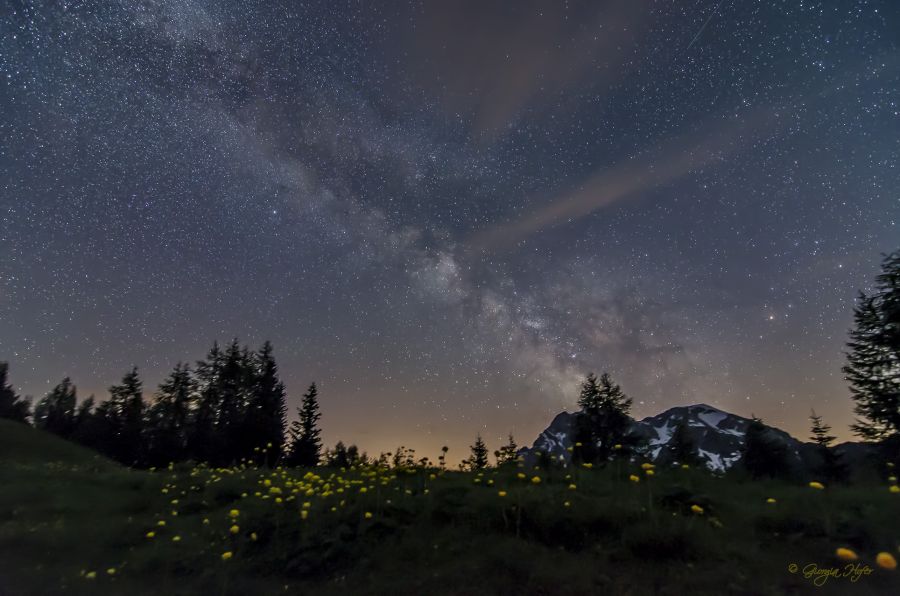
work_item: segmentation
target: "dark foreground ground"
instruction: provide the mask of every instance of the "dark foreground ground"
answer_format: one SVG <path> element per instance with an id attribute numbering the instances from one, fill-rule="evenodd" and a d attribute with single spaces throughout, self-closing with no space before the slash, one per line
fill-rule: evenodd
<path id="1" fill-rule="evenodd" d="M 59 594 L 212 594 L 474 594 L 482 595 L 565 594 L 900 594 L 900 571 L 884 569 L 875 562 L 880 551 L 900 559 L 900 495 L 889 492 L 887 482 L 819 490 L 805 485 L 718 478 L 693 469 L 656 469 L 651 477 L 637 465 L 613 465 L 604 470 L 527 470 L 514 467 L 477 474 L 424 469 L 293 470 L 223 469 L 183 466 L 152 472 L 124 469 L 86 450 L 25 426 L 0 420 L 0 596 Z M 860 557 L 854 564 L 838 559 L 836 548 L 850 548 Z"/>

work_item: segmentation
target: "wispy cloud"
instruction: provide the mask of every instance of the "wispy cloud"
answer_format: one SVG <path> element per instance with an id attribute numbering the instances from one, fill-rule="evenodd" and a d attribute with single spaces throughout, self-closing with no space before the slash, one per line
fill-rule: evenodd
<path id="1" fill-rule="evenodd" d="M 642 193 L 680 178 L 692 172 L 721 162 L 753 141 L 778 128 L 780 119 L 779 109 L 765 106 L 740 115 L 728 114 L 717 117 L 699 126 L 698 131 L 663 140 L 633 157 L 596 173 L 568 192 L 543 202 L 513 221 L 498 224 L 475 234 L 469 239 L 469 246 L 476 251 L 494 251 L 508 249 L 533 233 L 578 219 L 625 199 L 639 199 Z"/>

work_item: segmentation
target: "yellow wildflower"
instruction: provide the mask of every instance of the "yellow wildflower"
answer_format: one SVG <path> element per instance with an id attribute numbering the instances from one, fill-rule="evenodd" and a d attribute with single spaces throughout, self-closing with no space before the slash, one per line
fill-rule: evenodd
<path id="1" fill-rule="evenodd" d="M 232 525 L 229 530 L 231 534 L 238 534 L 240 530 L 239 526 L 235 524 L 236 525 Z"/>
<path id="2" fill-rule="evenodd" d="M 592 469 L 593 465 L 592 463 L 588 462 L 584 463 L 583 462 L 582 466 L 587 469 Z"/>
<path id="3" fill-rule="evenodd" d="M 233 557 L 233 553 L 231 551 L 227 551 L 223 553 L 222 552 L 221 558 L 223 561 L 227 561 Z"/>
<path id="4" fill-rule="evenodd" d="M 308 519 L 309 511 L 304 509 L 305 510 L 301 510 L 300 515 L 301 515 L 301 519 L 304 520 Z"/>
<path id="5" fill-rule="evenodd" d="M 107 574 L 111 576 L 116 574 L 116 569 L 114 568 L 108 568 L 106 571 Z"/>
<path id="6" fill-rule="evenodd" d="M 636 483 L 640 482 L 640 478 L 636 475 L 633 474 L 629 476 L 629 480 L 632 482 Z"/>
<path id="7" fill-rule="evenodd" d="M 539 476 L 535 476 L 531 478 L 531 483 L 534 484 L 539 484 L 541 483 L 541 479 Z"/>
<path id="8" fill-rule="evenodd" d="M 854 561 L 858 559 L 857 555 L 852 549 L 841 547 L 836 549 L 835 553 L 838 558 L 845 561 Z"/>
<path id="9" fill-rule="evenodd" d="M 155 532 L 151 531 L 149 531 L 148 533 L 147 531 L 146 538 L 149 539 L 153 539 L 155 536 Z"/>
<path id="10" fill-rule="evenodd" d="M 701 515 L 704 513 L 704 509 L 698 505 L 694 503 L 691 507 L 691 511 L 696 514 Z"/>
<path id="11" fill-rule="evenodd" d="M 364 515 L 365 519 L 370 519 L 374 516 L 373 515 L 372 513 L 367 511 Z"/>
<path id="12" fill-rule="evenodd" d="M 682 464 L 680 468 L 686 470 L 690 468 L 691 467 L 687 464 Z"/>
<path id="13" fill-rule="evenodd" d="M 238 509 L 231 509 L 229 513 L 229 517 L 233 519 L 239 517 L 240 513 Z"/>
<path id="14" fill-rule="evenodd" d="M 208 525 L 210 524 L 210 520 L 208 518 L 204 518 L 202 523 L 204 524 L 202 525 Z"/>
<path id="15" fill-rule="evenodd" d="M 881 567 L 885 569 L 892 570 L 896 569 L 897 563 L 895 558 L 890 553 L 886 552 L 879 552 L 876 557 L 876 563 Z"/>
<path id="16" fill-rule="evenodd" d="M 565 501 L 564 503 L 564 507 L 568 508 L 571 505 L 569 501 Z"/>
<path id="17" fill-rule="evenodd" d="M 178 535 L 174 535 L 172 539 L 173 542 L 179 542 L 181 541 L 181 537 Z"/>
<path id="18" fill-rule="evenodd" d="M 520 472 L 518 473 L 517 474 L 517 478 L 520 479 L 525 479 L 526 477 L 526 475 L 524 473 Z"/>
<path id="19" fill-rule="evenodd" d="M 577 489 L 577 485 L 573 483 L 571 484 L 568 485 L 569 490 L 575 490 Z"/>
<path id="20" fill-rule="evenodd" d="M 652 469 L 647 469 L 646 468 L 645 473 L 648 477 L 651 476 L 655 475 L 655 471 Z"/>
<path id="21" fill-rule="evenodd" d="M 164 520 L 159 520 L 157 523 L 157 524 L 159 527 L 163 527 L 166 525 L 166 521 Z"/>
<path id="22" fill-rule="evenodd" d="M 654 469 L 652 468 L 656 467 L 651 463 L 646 462 L 641 464 L 641 468 L 644 470 Z"/>
<path id="23" fill-rule="evenodd" d="M 503 490 L 499 490 L 501 491 L 498 491 L 498 496 L 501 497 L 505 497 L 507 496 L 507 492 Z"/>
<path id="24" fill-rule="evenodd" d="M 766 503 L 770 504 L 774 504 L 777 502 L 776 499 L 770 497 L 766 499 Z"/>
<path id="25" fill-rule="evenodd" d="M 96 573 L 95 571 L 91 571 L 87 573 L 86 572 L 85 577 L 87 579 L 92 580 L 96 578 Z"/>
<path id="26" fill-rule="evenodd" d="M 252 534 L 251 532 L 251 540 L 253 541 L 257 541 L 258 538 L 257 533 L 253 532 Z"/>
<path id="27" fill-rule="evenodd" d="M 900 486 L 895 485 L 891 485 L 889 488 L 889 492 L 893 493 L 895 494 L 900 493 Z"/>
<path id="28" fill-rule="evenodd" d="M 809 483 L 809 487 L 815 489 L 819 490 L 823 490 L 825 487 L 823 484 L 817 481 L 813 481 Z"/>
<path id="29" fill-rule="evenodd" d="M 614 450 L 620 450 L 622 449 L 622 445 L 620 444 L 615 444 L 613 447 Z"/>

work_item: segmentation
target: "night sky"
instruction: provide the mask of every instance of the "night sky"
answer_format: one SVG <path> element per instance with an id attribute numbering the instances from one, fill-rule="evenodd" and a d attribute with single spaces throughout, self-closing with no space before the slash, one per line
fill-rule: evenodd
<path id="1" fill-rule="evenodd" d="M 370 453 L 405 445 L 433 458 L 444 443 L 459 458 L 480 431 L 492 451 L 509 431 L 528 444 L 559 410 L 573 409 L 584 373 L 609 371 L 635 401 L 634 414 L 642 418 L 673 406 L 701 402 L 766 421 L 805 438 L 811 406 L 847 440 L 852 405 L 840 369 L 856 291 L 871 287 L 882 253 L 900 248 L 900 2 L 703 0 L 640 2 L 358 2 L 105 0 L 96 2 L 4 2 L 0 12 L 0 360 L 10 360 L 11 381 L 21 393 L 41 397 L 65 375 L 98 398 L 134 364 L 139 367 L 149 395 L 176 362 L 200 359 L 214 341 L 273 342 L 293 410 L 310 381 L 319 382 L 325 442 L 355 442 Z"/>

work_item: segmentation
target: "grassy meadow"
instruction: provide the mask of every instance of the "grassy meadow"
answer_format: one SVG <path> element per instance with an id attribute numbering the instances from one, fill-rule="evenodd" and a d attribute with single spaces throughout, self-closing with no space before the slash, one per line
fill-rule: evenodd
<path id="1" fill-rule="evenodd" d="M 0 421 L 0 595 L 102 594 L 424 594 L 900 594 L 900 572 L 875 561 L 881 551 L 900 559 L 900 495 L 889 490 L 887 469 L 881 483 L 815 488 L 805 485 L 720 478 L 695 469 L 644 469 L 638 464 L 615 463 L 603 469 L 549 470 L 512 467 L 475 473 L 413 468 L 313 469 L 211 468 L 184 466 L 152 471 L 129 470 L 79 447 L 24 425 Z M 859 558 L 852 563 L 837 556 L 836 548 L 850 548 Z"/>

